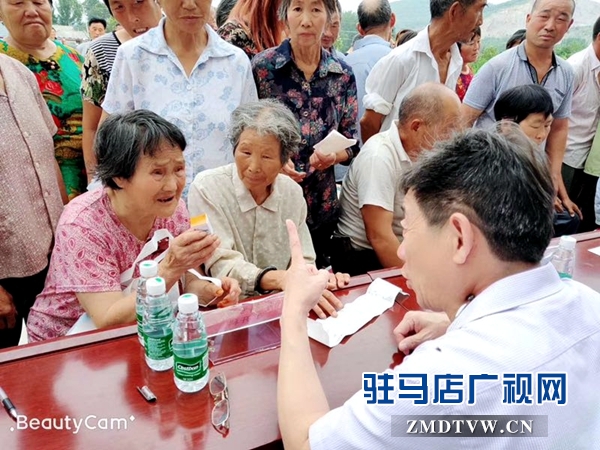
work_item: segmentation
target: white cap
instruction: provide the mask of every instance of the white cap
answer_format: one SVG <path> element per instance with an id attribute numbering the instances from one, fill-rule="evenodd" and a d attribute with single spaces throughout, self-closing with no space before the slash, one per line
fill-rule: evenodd
<path id="1" fill-rule="evenodd" d="M 178 299 L 178 308 L 180 313 L 189 314 L 196 312 L 198 309 L 198 297 L 193 294 L 182 294 Z"/>
<path id="2" fill-rule="evenodd" d="M 139 271 L 141 276 L 145 278 L 149 278 L 157 276 L 158 272 L 158 263 L 152 259 L 147 261 L 143 261 L 139 263 Z"/>
<path id="3" fill-rule="evenodd" d="M 576 245 L 576 239 L 571 236 L 563 235 L 560 239 L 559 246 L 566 249 L 570 250 L 574 250 Z"/>
<path id="4" fill-rule="evenodd" d="M 166 293 L 166 288 L 164 279 L 160 277 L 156 277 L 148 280 L 146 284 L 146 288 L 147 294 L 152 295 L 158 295 Z"/>

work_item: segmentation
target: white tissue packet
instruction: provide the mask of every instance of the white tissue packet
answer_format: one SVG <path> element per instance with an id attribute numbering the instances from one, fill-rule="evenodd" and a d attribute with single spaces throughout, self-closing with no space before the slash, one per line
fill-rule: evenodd
<path id="1" fill-rule="evenodd" d="M 360 296 L 350 303 L 344 305 L 344 308 L 339 311 L 337 317 L 329 317 L 325 319 L 307 319 L 308 333 L 309 337 L 330 347 L 334 347 L 340 343 L 344 337 L 355 333 L 363 326 L 375 317 L 380 315 L 392 306 L 398 294 L 405 293 L 398 287 L 380 278 L 376 278 L 370 285 L 366 293 Z"/>
<path id="2" fill-rule="evenodd" d="M 349 139 L 345 137 L 340 133 L 336 130 L 332 130 L 327 136 L 327 137 L 315 145 L 314 144 L 314 149 L 318 151 L 323 154 L 328 155 L 350 147 L 357 143 L 357 139 Z"/>

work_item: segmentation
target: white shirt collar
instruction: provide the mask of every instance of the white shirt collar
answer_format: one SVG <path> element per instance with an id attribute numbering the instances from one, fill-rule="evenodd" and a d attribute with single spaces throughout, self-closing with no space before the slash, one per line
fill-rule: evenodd
<path id="1" fill-rule="evenodd" d="M 139 39 L 139 46 L 145 50 L 151 53 L 168 56 L 174 54 L 166 42 L 164 32 L 164 28 L 167 17 L 163 17 L 157 27 L 153 28 L 144 34 Z M 200 58 L 199 63 L 204 61 L 211 57 L 227 57 L 235 54 L 235 47 L 223 40 L 219 36 L 209 25 L 205 25 L 205 29 L 208 34 L 208 39 L 207 44 Z"/>
<path id="2" fill-rule="evenodd" d="M 461 328 L 467 324 L 480 318 L 518 307 L 556 294 L 562 289 L 564 285 L 552 264 L 546 264 L 502 279 L 495 282 L 469 302 L 464 305 L 451 324 L 448 330 Z"/>
<path id="3" fill-rule="evenodd" d="M 247 212 L 259 206 L 274 212 L 278 211 L 279 207 L 281 194 L 278 186 L 279 178 L 286 175 L 278 175 L 271 187 L 271 193 L 261 205 L 257 205 L 250 192 L 243 183 L 239 176 L 237 166 L 235 164 L 231 164 L 232 176 L 232 181 L 236 198 L 243 213 Z"/>

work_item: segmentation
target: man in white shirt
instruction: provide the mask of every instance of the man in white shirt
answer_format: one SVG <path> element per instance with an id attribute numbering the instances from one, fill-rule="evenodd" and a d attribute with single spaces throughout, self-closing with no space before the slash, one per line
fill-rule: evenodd
<path id="1" fill-rule="evenodd" d="M 414 39 L 395 49 L 376 64 L 371 71 L 367 79 L 365 88 L 366 94 L 363 100 L 365 112 L 360 122 L 362 142 L 366 142 L 374 134 L 388 129 L 397 116 L 401 100 L 415 87 L 426 82 L 440 82 L 454 90 L 462 68 L 462 59 L 456 42 L 470 42 L 476 30 L 483 22 L 483 10 L 488 0 L 430 0 L 431 21 L 428 27 L 420 32 Z"/>
<path id="2" fill-rule="evenodd" d="M 446 139 L 460 123 L 460 100 L 454 91 L 441 84 L 432 82 L 418 86 L 402 100 L 397 120 L 390 129 L 375 135 L 362 147 L 361 151 L 351 166 L 343 184 L 340 198 L 341 214 L 338 226 L 338 235 L 334 236 L 332 243 L 335 249 L 330 260 L 334 269 L 354 276 L 385 267 L 398 267 L 403 264 L 396 254 L 402 235 L 401 221 L 404 217 L 402 192 L 400 188 L 403 172 L 408 169 L 424 149 L 431 149 L 436 141 Z"/>
<path id="3" fill-rule="evenodd" d="M 571 56 L 567 61 L 571 66 L 574 72 L 574 91 L 568 129 L 567 144 L 562 166 L 562 176 L 570 198 L 580 207 L 583 217 L 579 228 L 579 232 L 591 231 L 595 228 L 594 205 L 595 188 L 599 177 L 584 172 L 584 167 L 595 137 L 600 116 L 600 17 L 593 26 L 593 39 L 591 44 L 585 49 Z"/>
<path id="4" fill-rule="evenodd" d="M 404 177 L 402 186 L 405 197 L 404 239 L 397 253 L 405 262 L 402 271 L 422 308 L 433 312 L 408 313 L 395 331 L 401 349 L 406 353 L 418 346 L 401 364 L 380 374 L 387 377 L 392 391 L 372 390 L 363 376 L 365 389 L 331 412 L 312 358 L 307 333 L 306 314 L 319 298 L 330 274 L 306 266 L 294 225 L 288 222 L 292 255 L 281 320 L 282 339 L 278 384 L 278 412 L 282 439 L 286 448 L 319 450 L 410 448 L 431 450 L 457 448 L 507 450 L 519 448 L 586 450 L 600 442 L 600 390 L 596 389 L 600 373 L 600 294 L 573 280 L 561 280 L 552 265 L 539 263 L 552 237 L 554 187 L 546 163 L 535 158 L 531 144 L 523 135 L 505 136 L 487 130 L 470 130 L 441 145 L 420 159 Z M 534 415 L 532 425 L 539 435 L 512 434 L 514 426 L 496 430 L 493 437 L 477 437 L 465 423 L 458 433 L 455 426 L 442 436 L 428 432 L 415 439 L 402 415 L 434 416 L 451 421 L 453 415 L 502 415 L 501 420 L 513 419 L 518 415 Z M 382 394 L 387 394 L 391 404 L 381 404 Z M 372 383 L 382 386 L 383 377 Z"/>

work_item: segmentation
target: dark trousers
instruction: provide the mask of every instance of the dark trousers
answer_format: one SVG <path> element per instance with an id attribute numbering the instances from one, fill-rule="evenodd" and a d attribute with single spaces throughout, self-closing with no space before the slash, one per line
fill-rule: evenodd
<path id="1" fill-rule="evenodd" d="M 596 188 L 598 177 L 585 173 L 583 169 L 575 169 L 564 164 L 563 165 L 562 171 L 564 179 L 565 175 L 567 179 L 565 182 L 570 199 L 579 207 L 582 213 L 583 217 L 579 227 L 579 232 L 586 232 L 595 230 L 597 227 L 595 221 L 595 211 L 594 207 Z"/>
<path id="2" fill-rule="evenodd" d="M 383 268 L 374 250 L 370 249 L 357 250 L 353 248 L 349 237 L 343 236 L 336 233 L 332 238 L 331 253 L 331 264 L 334 272 L 338 272 L 347 273 L 353 276 L 361 275 L 374 270 L 378 270 Z"/>
<path id="3" fill-rule="evenodd" d="M 325 268 L 330 265 L 331 243 L 331 237 L 337 226 L 334 222 L 333 224 L 324 224 L 315 229 L 309 230 L 316 255 L 316 267 L 319 269 Z"/>
<path id="4" fill-rule="evenodd" d="M 21 333 L 23 319 L 27 321 L 30 308 L 32 307 L 38 294 L 43 290 L 48 269 L 48 265 L 42 271 L 32 276 L 21 278 L 9 278 L 0 280 L 0 284 L 12 297 L 13 302 L 17 312 L 15 328 L 9 329 L 0 329 L 0 348 L 6 348 L 18 345 Z"/>

